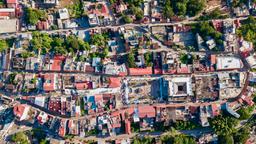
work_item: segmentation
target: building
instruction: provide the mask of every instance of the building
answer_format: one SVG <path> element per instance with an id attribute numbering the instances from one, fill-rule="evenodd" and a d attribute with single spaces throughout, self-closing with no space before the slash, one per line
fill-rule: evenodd
<path id="1" fill-rule="evenodd" d="M 13 109 L 14 114 L 20 121 L 25 120 L 28 116 L 28 112 L 29 114 L 30 107 L 24 104 L 22 104 L 14 106 L 14 111 Z"/>
<path id="2" fill-rule="evenodd" d="M 3 33 L 13 33 L 17 31 L 18 30 L 18 26 L 17 19 L 3 19 L 1 20 L 0 18 L 0 34 Z"/>
<path id="3" fill-rule="evenodd" d="M 69 13 L 67 8 L 62 8 L 64 9 L 60 9 L 58 10 L 59 14 L 59 18 L 62 20 L 65 20 L 70 18 Z"/>
<path id="4" fill-rule="evenodd" d="M 164 83 L 169 87 L 167 87 L 168 89 L 168 93 L 170 97 L 178 97 L 189 96 L 193 95 L 192 88 L 192 79 L 193 78 L 189 77 L 183 76 L 185 77 L 178 77 L 166 78 Z"/>
<path id="5" fill-rule="evenodd" d="M 42 77 L 44 78 L 43 88 L 45 92 L 55 91 L 57 88 L 56 83 L 57 79 L 57 75 L 52 73 L 48 74 L 46 74 Z"/>
<path id="6" fill-rule="evenodd" d="M 18 3 L 18 0 L 6 0 L 7 7 L 10 8 L 16 8 Z"/>
<path id="7" fill-rule="evenodd" d="M 100 23 L 97 15 L 95 14 L 90 14 L 88 15 L 89 25 L 92 26 L 98 26 Z"/>
<path id="8" fill-rule="evenodd" d="M 246 60 L 250 67 L 252 68 L 256 68 L 256 55 L 251 55 L 247 57 Z"/>
<path id="9" fill-rule="evenodd" d="M 14 18 L 16 16 L 15 9 L 13 8 L 0 8 L 0 19 L 7 19 Z"/>
<path id="10" fill-rule="evenodd" d="M 226 70 L 239 69 L 243 67 L 243 64 L 240 58 L 232 56 L 218 56 L 217 59 L 217 64 L 216 66 L 217 70 Z"/>

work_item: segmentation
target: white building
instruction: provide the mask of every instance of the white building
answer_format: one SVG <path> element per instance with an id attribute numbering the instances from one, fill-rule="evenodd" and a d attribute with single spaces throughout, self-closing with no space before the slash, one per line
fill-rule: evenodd
<path id="1" fill-rule="evenodd" d="M 192 88 L 192 78 L 190 77 L 172 77 L 174 78 L 169 78 L 165 80 L 168 82 L 168 90 L 169 96 L 174 97 L 186 96 L 193 95 Z"/>
<path id="2" fill-rule="evenodd" d="M 60 9 L 58 10 L 60 19 L 62 20 L 69 19 L 70 18 L 69 13 L 67 8 L 62 8 L 64 9 Z"/>
<path id="3" fill-rule="evenodd" d="M 239 69 L 243 67 L 243 64 L 240 58 L 232 56 L 218 56 L 217 59 L 217 66 L 216 64 L 217 70 L 222 70 L 235 69 Z"/>
<path id="4" fill-rule="evenodd" d="M 99 24 L 99 20 L 96 14 L 89 14 L 88 17 L 89 25 L 92 26 L 98 26 Z"/>
<path id="5" fill-rule="evenodd" d="M 256 68 L 256 55 L 252 55 L 248 57 L 247 56 L 246 60 L 248 64 L 249 64 L 251 68 Z"/>

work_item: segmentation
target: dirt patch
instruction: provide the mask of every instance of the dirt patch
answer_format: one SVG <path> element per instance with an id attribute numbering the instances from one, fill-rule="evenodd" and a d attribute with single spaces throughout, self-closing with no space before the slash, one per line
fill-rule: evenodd
<path id="1" fill-rule="evenodd" d="M 206 11 L 210 11 L 210 10 L 218 8 L 219 7 L 220 9 L 222 5 L 222 1 L 220 0 L 207 0 L 207 4 Z"/>
<path id="2" fill-rule="evenodd" d="M 80 0 L 62 0 L 58 3 L 60 3 L 60 7 L 62 8 L 67 7 L 70 5 L 74 4 L 79 3 Z"/>

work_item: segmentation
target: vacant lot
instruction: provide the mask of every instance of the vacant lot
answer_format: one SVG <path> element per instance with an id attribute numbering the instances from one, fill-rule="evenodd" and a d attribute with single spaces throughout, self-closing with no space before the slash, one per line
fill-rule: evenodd
<path id="1" fill-rule="evenodd" d="M 80 0 L 61 0 L 60 3 L 60 7 L 65 8 L 63 7 L 68 7 L 70 5 L 77 3 L 79 3 Z M 0 1 L 1 1 L 2 0 L 0 0 Z"/>

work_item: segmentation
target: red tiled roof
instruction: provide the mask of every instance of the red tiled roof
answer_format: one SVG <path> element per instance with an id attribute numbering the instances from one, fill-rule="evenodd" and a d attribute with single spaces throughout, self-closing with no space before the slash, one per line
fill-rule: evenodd
<path id="1" fill-rule="evenodd" d="M 146 67 L 148 68 L 129 68 L 129 71 L 130 75 L 148 75 L 152 74 L 152 68 L 150 67 Z"/>
<path id="2" fill-rule="evenodd" d="M 120 128 L 121 126 L 121 124 L 119 123 L 114 123 L 113 125 L 112 123 L 112 128 Z"/>
<path id="3" fill-rule="evenodd" d="M 162 74 L 162 70 L 159 68 L 155 68 L 154 70 L 154 74 Z"/>
<path id="4" fill-rule="evenodd" d="M 155 112 L 155 108 L 152 106 L 139 106 L 138 109 L 139 113 L 139 117 L 142 118 L 146 117 L 150 118 L 155 117 L 156 113 Z"/>
<path id="5" fill-rule="evenodd" d="M 127 134 L 131 134 L 131 122 L 129 120 L 125 120 L 125 133 Z"/>
<path id="6" fill-rule="evenodd" d="M 194 106 L 190 106 L 189 109 L 191 112 L 192 113 L 196 113 L 198 108 L 199 107 Z"/>
<path id="7" fill-rule="evenodd" d="M 55 57 L 54 55 L 54 60 L 59 60 L 63 61 L 67 58 L 64 56 L 60 55 L 56 55 Z"/>
<path id="8" fill-rule="evenodd" d="M 243 96 L 242 98 L 245 102 L 246 103 L 250 106 L 253 106 L 254 104 L 254 102 L 253 102 L 251 97 L 247 96 Z"/>
<path id="9" fill-rule="evenodd" d="M 55 75 L 51 73 L 52 74 L 45 74 L 44 77 L 45 83 L 44 81 L 43 87 L 45 91 L 54 91 L 55 89 L 54 85 L 55 81 L 55 77 L 54 79 Z M 50 83 L 47 83 L 47 81 L 50 81 Z"/>
<path id="10" fill-rule="evenodd" d="M 17 0 L 6 0 L 6 3 L 9 4 L 16 4 L 17 2 Z"/>
<path id="11" fill-rule="evenodd" d="M 85 69 L 85 71 L 90 73 L 94 72 L 94 68 L 88 65 L 87 65 Z"/>
<path id="12" fill-rule="evenodd" d="M 112 88 L 116 88 L 121 86 L 120 79 L 119 78 L 111 77 L 109 79 L 109 87 Z"/>
<path id="13" fill-rule="evenodd" d="M 14 110 L 14 115 L 15 115 L 20 118 L 23 114 L 25 109 L 26 105 L 21 104 L 19 105 L 14 106 L 13 112 Z"/>
<path id="14" fill-rule="evenodd" d="M 75 86 L 77 90 L 83 90 L 88 89 L 89 85 L 88 84 L 90 83 L 86 82 L 82 82 L 84 83 L 75 83 Z"/>
<path id="15" fill-rule="evenodd" d="M 213 116 L 216 116 L 220 114 L 220 111 L 217 105 L 215 104 L 213 104 L 211 105 Z"/>
<path id="16" fill-rule="evenodd" d="M 125 72 L 119 72 L 119 74 L 117 75 L 122 76 L 126 76 L 128 74 Z"/>
<path id="17" fill-rule="evenodd" d="M 245 58 L 249 56 L 250 55 L 250 51 L 243 51 L 241 52 L 240 52 L 243 57 Z"/>
<path id="18" fill-rule="evenodd" d="M 221 29 L 223 26 L 223 22 L 222 21 L 214 20 L 213 19 L 212 23 L 214 27 L 217 31 L 221 31 Z"/>
<path id="19" fill-rule="evenodd" d="M 211 55 L 211 64 L 216 64 L 216 55 Z"/>
<path id="20" fill-rule="evenodd" d="M 189 68 L 187 66 L 183 66 L 185 67 L 182 67 L 178 69 L 178 73 L 189 73 Z"/>
<path id="21" fill-rule="evenodd" d="M 102 5 L 101 13 L 106 14 L 108 13 L 108 10 L 105 4 Z"/>
<path id="22" fill-rule="evenodd" d="M 95 101 L 96 103 L 100 101 L 103 101 L 103 95 L 99 94 L 95 95 Z"/>
<path id="23" fill-rule="evenodd" d="M 61 102 L 59 101 L 54 100 L 50 100 L 49 104 L 48 108 L 49 106 L 49 110 L 53 111 L 58 112 L 61 110 Z"/>
<path id="24" fill-rule="evenodd" d="M 61 71 L 61 65 L 62 61 L 57 59 L 54 59 L 51 69 L 51 70 L 56 71 Z"/>
<path id="25" fill-rule="evenodd" d="M 61 123 L 61 125 L 59 129 L 59 135 L 63 137 L 65 136 L 65 132 L 66 132 L 64 124 L 65 124 L 63 120 Z"/>
<path id="26" fill-rule="evenodd" d="M 6 12 L 0 12 L 0 16 L 9 16 L 10 13 Z"/>
<path id="27" fill-rule="evenodd" d="M 177 73 L 177 70 L 175 69 L 173 70 L 163 71 L 163 74 L 173 74 Z"/>
<path id="28" fill-rule="evenodd" d="M 39 21 L 36 26 L 37 26 L 37 29 L 42 30 L 47 30 L 49 27 L 49 25 L 47 21 Z"/>

